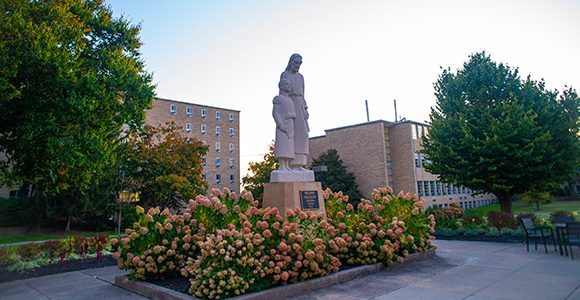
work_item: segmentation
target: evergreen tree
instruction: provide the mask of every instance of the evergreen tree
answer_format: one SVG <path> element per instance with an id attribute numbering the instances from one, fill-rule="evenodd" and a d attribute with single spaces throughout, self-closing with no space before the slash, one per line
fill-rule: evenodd
<path id="1" fill-rule="evenodd" d="M 327 172 L 319 172 L 315 173 L 316 181 L 321 182 L 323 190 L 329 188 L 334 192 L 342 191 L 344 195 L 349 195 L 349 200 L 356 208 L 360 202 L 360 200 L 363 196 L 358 190 L 358 186 L 355 182 L 356 178 L 355 174 L 347 171 L 347 169 L 343 164 L 343 162 L 335 149 L 329 149 L 327 152 L 323 153 L 316 158 L 313 158 L 311 166 L 327 166 Z"/>

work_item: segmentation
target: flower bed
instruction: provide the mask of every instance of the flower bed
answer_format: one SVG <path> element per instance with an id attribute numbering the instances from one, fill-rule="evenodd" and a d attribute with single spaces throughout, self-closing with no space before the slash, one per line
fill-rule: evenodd
<path id="1" fill-rule="evenodd" d="M 2 270 L 10 273 L 31 274 L 36 270 L 40 269 L 46 266 L 61 265 L 68 264 L 73 265 L 84 264 L 89 261 L 96 260 L 101 260 L 103 257 L 112 255 L 108 241 L 109 237 L 105 235 L 98 235 L 91 238 L 80 236 L 75 237 L 71 236 L 65 239 L 47 241 L 40 243 L 30 243 L 19 245 L 6 246 L 0 247 L 0 264 Z M 43 273 L 54 274 L 45 270 L 58 269 L 54 267 L 46 268 L 41 272 L 36 272 L 36 274 Z M 2 278 L 22 277 L 5 273 Z"/>
<path id="2" fill-rule="evenodd" d="M 114 255 L 118 260 L 118 268 L 130 270 L 129 279 L 162 280 L 182 276 L 190 278 L 190 294 L 207 299 L 221 299 L 327 275 L 337 271 L 340 265 L 339 256 L 352 264 L 367 264 L 383 262 L 389 265 L 395 261 L 400 263 L 411 253 L 426 251 L 432 249 L 429 232 L 435 227 L 434 217 L 423 214 L 423 200 L 408 194 L 393 195 L 389 187 L 373 192 L 373 201 L 363 200 L 356 211 L 348 202 L 348 197 L 326 190 L 323 195 L 327 205 L 328 220 L 323 214 L 317 215 L 298 209 L 286 211 L 288 217 L 285 221 L 276 208 L 258 209 L 250 193 L 244 191 L 238 196 L 225 188 L 223 192 L 213 189 L 210 199 L 201 196 L 189 201 L 189 207 L 184 214 L 174 215 L 167 210 L 160 212 L 158 208 L 151 208 L 146 214 L 143 208 L 138 208 L 139 221 L 132 228 L 126 230 L 127 238 L 110 241 L 118 247 Z"/>

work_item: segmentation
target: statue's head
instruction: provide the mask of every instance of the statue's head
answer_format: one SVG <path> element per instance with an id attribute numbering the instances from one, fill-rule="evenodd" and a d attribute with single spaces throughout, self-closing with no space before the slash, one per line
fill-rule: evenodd
<path id="1" fill-rule="evenodd" d="M 286 70 L 287 71 L 288 71 L 292 70 L 298 72 L 299 69 L 301 64 L 302 64 L 302 56 L 296 53 L 290 57 Z"/>
<path id="2" fill-rule="evenodd" d="M 282 91 L 289 92 L 291 89 L 291 84 L 290 80 L 286 78 L 282 78 L 279 83 L 279 89 Z"/>

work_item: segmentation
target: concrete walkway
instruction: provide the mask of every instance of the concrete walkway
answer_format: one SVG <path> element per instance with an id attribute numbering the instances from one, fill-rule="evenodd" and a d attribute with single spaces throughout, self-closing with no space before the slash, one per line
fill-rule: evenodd
<path id="1" fill-rule="evenodd" d="M 371 299 L 382 300 L 395 299 L 399 300 L 410 299 L 469 299 L 473 300 L 486 299 L 547 299 L 551 300 L 566 299 L 580 299 L 580 250 L 576 247 L 574 251 L 576 260 L 560 255 L 551 248 L 550 253 L 545 254 L 543 247 L 527 252 L 525 244 L 490 243 L 436 240 L 434 244 L 438 246 L 436 259 L 413 263 L 394 270 L 381 272 L 289 299 L 296 300 L 354 300 Z M 35 278 L 0 284 L 0 299 L 147 299 L 112 285 L 115 275 L 126 273 L 113 266 Z"/>

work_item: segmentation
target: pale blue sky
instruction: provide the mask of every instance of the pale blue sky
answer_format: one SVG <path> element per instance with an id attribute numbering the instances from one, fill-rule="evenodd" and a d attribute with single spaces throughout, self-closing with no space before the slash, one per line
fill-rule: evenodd
<path id="1" fill-rule="evenodd" d="M 561 89 L 566 85 L 580 89 L 580 0 L 554 0 L 550 1 L 520 0 L 395 1 L 391 0 L 361 1 L 313 0 L 271 1 L 188 1 L 106 0 L 117 16 L 123 15 L 134 23 L 141 23 L 142 54 L 149 71 L 154 73 L 158 97 L 240 110 L 242 176 L 246 174 L 247 162 L 261 160 L 269 142 L 274 138 L 274 122 L 271 115 L 272 99 L 278 92 L 277 84 L 291 54 L 298 53 L 304 57 L 301 72 L 305 78 L 305 98 L 309 106 L 311 137 L 325 134 L 323 130 L 366 122 L 365 100 L 369 100 L 370 120 L 394 120 L 393 99 L 397 100 L 398 114 L 410 120 L 425 122 L 435 101 L 433 85 L 441 71 L 440 67 L 458 69 L 470 54 L 484 50 L 495 60 L 519 68 L 523 77 L 530 75 L 534 79 L 544 78 L 549 88 Z"/>

